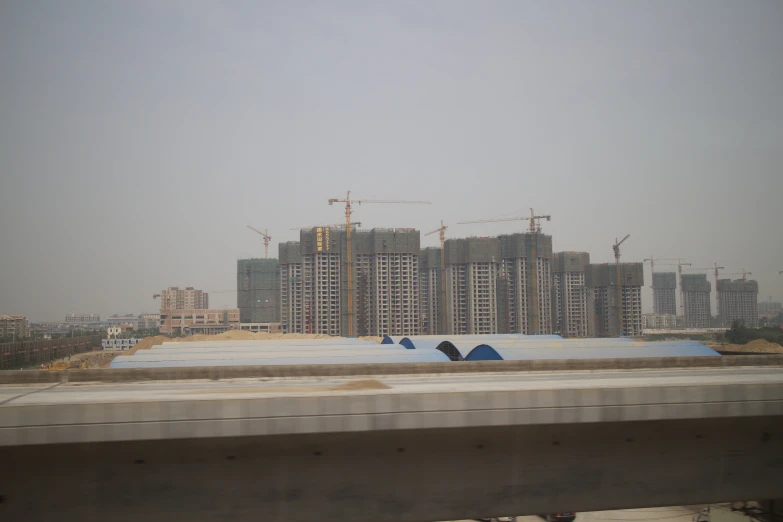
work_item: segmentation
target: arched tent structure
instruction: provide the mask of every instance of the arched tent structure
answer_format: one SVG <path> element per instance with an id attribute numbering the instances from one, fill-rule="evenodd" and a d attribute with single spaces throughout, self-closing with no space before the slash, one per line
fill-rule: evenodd
<path id="1" fill-rule="evenodd" d="M 553 360 L 576 359 L 618 359 L 641 358 L 680 357 L 709 356 L 720 356 L 720 354 L 701 343 L 693 341 L 673 341 L 646 343 L 638 342 L 630 343 L 612 342 L 602 346 L 598 345 L 577 347 L 573 346 L 567 347 L 544 346 L 532 347 L 522 344 L 515 346 L 482 344 L 476 347 L 465 357 L 465 361 L 508 360 Z M 612 339 L 606 339 L 610 341 L 617 341 Z"/>
<path id="2" fill-rule="evenodd" d="M 316 350 L 260 351 L 253 353 L 226 353 L 218 351 L 207 353 L 170 353 L 165 350 L 147 354 L 139 352 L 132 356 L 118 356 L 110 363 L 111 368 L 193 367 L 285 365 L 315 365 L 393 363 L 440 362 L 449 362 L 448 356 L 436 350 L 423 350 L 411 351 L 398 346 L 393 348 L 364 350 L 360 348 L 355 350 L 345 349 L 332 350 L 328 347 Z"/>

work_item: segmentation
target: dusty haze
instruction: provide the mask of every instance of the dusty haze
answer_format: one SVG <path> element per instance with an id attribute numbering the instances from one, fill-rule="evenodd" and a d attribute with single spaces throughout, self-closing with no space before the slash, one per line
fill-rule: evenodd
<path id="1" fill-rule="evenodd" d="M 444 222 L 518 215 L 533 207 L 554 217 L 543 229 L 553 236 L 555 250 L 588 250 L 594 262 L 611 262 L 614 237 L 632 234 L 623 247 L 623 261 L 641 261 L 650 255 L 687 258 L 696 266 L 723 265 L 730 271 L 749 270 L 760 283 L 760 299 L 783 296 L 783 243 L 780 239 L 783 145 L 783 1 L 531 2 L 516 1 L 341 2 L 51 1 L 3 0 L 0 13 L 0 313 L 21 313 L 33 320 L 60 320 L 70 311 L 110 314 L 157 310 L 152 294 L 169 285 L 192 285 L 209 291 L 235 288 L 236 258 L 263 255 L 260 238 L 244 226 L 268 227 L 275 243 L 299 238 L 291 227 L 342 221 L 343 209 L 326 203 L 350 189 L 359 197 L 432 200 L 432 206 L 362 206 L 355 215 L 367 227 L 414 227 L 426 232 Z M 449 237 L 509 233 L 524 227 L 524 222 L 450 227 Z M 212 306 L 235 305 L 235 294 L 213 294 Z M 645 311 L 652 311 L 650 292 L 645 290 Z M 422 239 L 425 246 L 437 245 L 436 235 Z"/>

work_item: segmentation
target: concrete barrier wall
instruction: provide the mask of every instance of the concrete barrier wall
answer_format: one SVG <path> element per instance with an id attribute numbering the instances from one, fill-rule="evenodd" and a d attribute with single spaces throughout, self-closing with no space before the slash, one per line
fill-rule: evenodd
<path id="1" fill-rule="evenodd" d="M 783 354 L 764 355 L 742 355 L 715 357 L 685 357 L 575 360 L 499 361 L 480 361 L 468 363 L 443 362 L 423 363 L 395 363 L 340 365 L 315 365 L 216 367 L 121 369 L 79 369 L 59 371 L 33 370 L 0 372 L 0 384 L 10 384 L 72 382 L 113 382 L 194 379 L 267 378 L 280 377 L 433 374 L 453 374 L 534 371 L 580 371 L 683 368 L 710 368 L 756 366 L 783 366 Z"/>

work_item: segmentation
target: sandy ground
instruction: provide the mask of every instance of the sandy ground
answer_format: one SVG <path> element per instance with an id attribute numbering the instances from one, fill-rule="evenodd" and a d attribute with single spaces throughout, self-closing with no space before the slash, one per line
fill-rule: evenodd
<path id="1" fill-rule="evenodd" d="M 330 336 L 321 334 L 279 334 L 257 333 L 242 331 L 230 331 L 221 334 L 213 335 L 208 335 L 198 334 L 186 337 L 178 338 L 173 338 L 163 335 L 145 338 L 131 349 L 123 352 L 123 355 L 133 355 L 136 351 L 148 349 L 152 346 L 171 341 L 184 342 L 209 341 L 232 340 L 268 340 L 291 339 L 323 339 L 330 338 Z M 372 341 L 380 343 L 382 337 L 359 337 L 358 340 Z"/>
<path id="2" fill-rule="evenodd" d="M 107 368 L 111 362 L 116 356 L 126 354 L 127 351 L 98 350 L 96 351 L 87 352 L 71 355 L 73 356 L 58 359 L 44 366 L 50 369 L 89 368 Z"/>
<path id="3" fill-rule="evenodd" d="M 761 339 L 757 339 L 744 345 L 728 344 L 707 344 L 712 348 L 719 351 L 747 352 L 764 353 L 783 353 L 783 348 L 781 345 Z"/>
<path id="4" fill-rule="evenodd" d="M 694 515 L 700 511 L 704 506 L 674 506 L 668 507 L 635 509 L 578 513 L 576 517 L 576 522 L 642 522 L 646 521 L 651 522 L 693 522 Z M 536 516 L 517 516 L 515 522 L 544 522 L 544 519 Z M 472 521 L 451 521 L 454 522 L 474 522 Z"/>

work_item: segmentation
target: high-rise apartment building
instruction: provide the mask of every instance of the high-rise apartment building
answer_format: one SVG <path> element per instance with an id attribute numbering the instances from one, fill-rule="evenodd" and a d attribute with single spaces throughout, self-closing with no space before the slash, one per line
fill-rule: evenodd
<path id="1" fill-rule="evenodd" d="M 498 286 L 497 277 L 499 268 L 502 261 L 500 240 L 494 238 L 475 238 L 445 240 L 447 329 L 449 334 L 498 334 Z"/>
<path id="2" fill-rule="evenodd" d="M 642 332 L 641 288 L 643 284 L 643 263 L 620 263 L 621 302 L 617 303 L 617 273 L 615 264 L 589 264 L 586 274 L 586 284 L 588 288 L 588 303 L 590 331 L 590 336 L 606 337 L 629 336 L 640 336 Z"/>
<path id="3" fill-rule="evenodd" d="M 736 321 L 749 327 L 758 327 L 758 283 L 754 280 L 734 280 L 723 279 L 718 281 L 717 288 L 719 295 L 719 307 L 722 324 L 726 327 L 730 327 Z"/>
<path id="4" fill-rule="evenodd" d="M 502 260 L 498 277 L 498 309 L 499 333 L 552 334 L 552 237 L 539 233 L 518 233 L 498 236 L 501 247 Z"/>
<path id="5" fill-rule="evenodd" d="M 100 322 L 100 314 L 71 313 L 65 317 L 65 318 L 65 322 L 71 324 L 84 324 L 94 322 Z"/>
<path id="6" fill-rule="evenodd" d="M 209 309 L 208 294 L 201 290 L 197 290 L 192 287 L 187 287 L 183 289 L 176 287 L 170 287 L 160 293 L 161 304 L 161 311 L 168 310 L 197 309 Z"/>
<path id="7" fill-rule="evenodd" d="M 322 227 L 300 231 L 300 242 L 280 244 L 281 283 L 281 326 L 285 332 L 308 332 L 332 335 L 348 335 L 348 321 L 352 321 L 354 335 L 416 335 L 420 332 L 419 279 L 420 232 L 410 229 L 377 229 L 352 232 L 353 300 L 352 312 L 348 311 L 346 234 L 344 229 Z"/>
<path id="8" fill-rule="evenodd" d="M 442 305 L 442 287 L 441 266 L 441 249 L 430 247 L 421 250 L 419 265 L 420 283 L 419 282 L 420 296 L 421 324 L 421 334 L 427 335 L 446 334 L 446 317 L 441 315 Z"/>
<path id="9" fill-rule="evenodd" d="M 711 285 L 705 274 L 684 274 L 681 281 L 683 294 L 684 308 L 684 324 L 685 328 L 709 328 L 711 325 L 711 307 L 710 303 Z"/>
<path id="10" fill-rule="evenodd" d="M 652 277 L 653 303 L 653 309 L 655 314 L 666 315 L 676 315 L 676 290 L 677 286 L 676 279 L 676 273 L 672 272 L 653 272 Z"/>
<path id="11" fill-rule="evenodd" d="M 281 330 L 286 333 L 312 333 L 312 327 L 309 301 L 305 301 L 305 293 L 311 294 L 311 286 L 305 288 L 302 273 L 303 265 L 299 242 L 279 243 L 280 291 L 280 314 Z M 312 281 L 308 280 L 308 286 Z"/>
<path id="12" fill-rule="evenodd" d="M 280 323 L 281 306 L 279 300 L 281 295 L 280 282 L 280 268 L 277 259 L 264 259 L 253 258 L 237 260 L 237 307 L 240 311 L 240 319 L 242 323 Z"/>
<path id="13" fill-rule="evenodd" d="M 588 321 L 587 292 L 585 274 L 589 261 L 589 254 L 585 252 L 560 252 L 554 254 L 552 278 L 552 316 L 553 332 L 566 337 L 588 337 Z"/>

